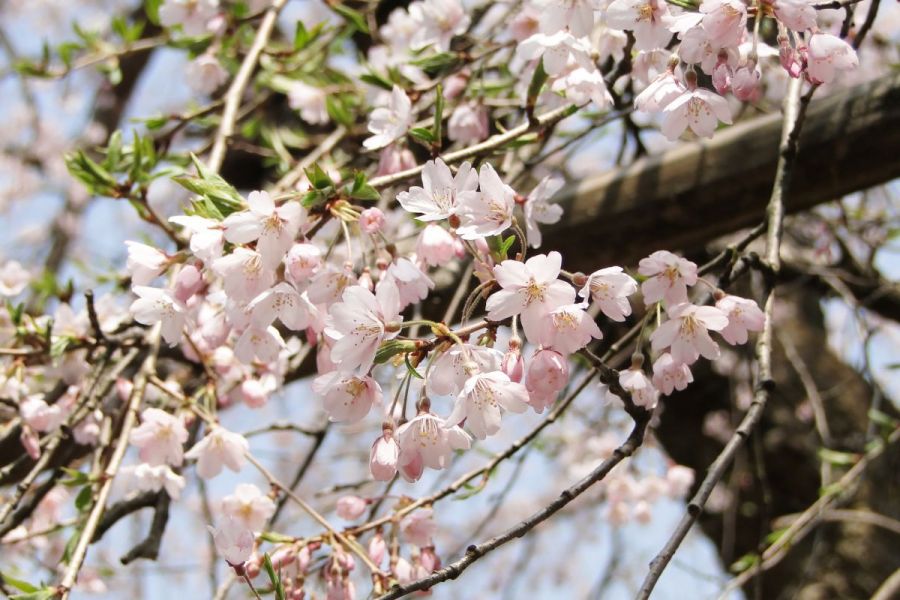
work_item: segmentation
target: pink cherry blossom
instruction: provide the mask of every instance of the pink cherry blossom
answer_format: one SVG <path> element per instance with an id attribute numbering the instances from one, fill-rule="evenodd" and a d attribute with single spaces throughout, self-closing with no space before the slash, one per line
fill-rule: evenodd
<path id="1" fill-rule="evenodd" d="M 388 481 L 393 478 L 397 471 L 400 449 L 398 444 L 393 435 L 393 426 L 386 426 L 382 435 L 377 438 L 372 447 L 369 460 L 370 471 L 374 479 L 381 481 Z"/>
<path id="2" fill-rule="evenodd" d="M 211 262 L 222 255 L 224 240 L 224 231 L 220 222 L 197 216 L 188 216 L 180 215 L 171 217 L 168 221 L 184 228 L 190 235 L 190 241 L 189 246 L 192 253 L 205 262 Z"/>
<path id="3" fill-rule="evenodd" d="M 308 123 L 314 125 L 319 125 L 328 123 L 330 119 L 327 109 L 327 95 L 324 89 L 299 81 L 293 81 L 287 91 L 289 106 L 299 112 L 301 118 Z"/>
<path id="4" fill-rule="evenodd" d="M 174 288 L 173 292 L 176 299 L 182 303 L 187 304 L 193 296 L 203 290 L 205 283 L 201 272 L 195 265 L 186 265 L 179 270 L 175 280 Z"/>
<path id="5" fill-rule="evenodd" d="M 370 234 L 374 234 L 382 230 L 385 224 L 385 215 L 378 207 L 371 207 L 362 211 L 359 218 L 359 225 L 361 230 L 365 233 Z"/>
<path id="6" fill-rule="evenodd" d="M 237 566 L 241 565 L 249 559 L 253 551 L 255 539 L 252 531 L 236 520 L 230 518 L 223 521 L 218 528 L 208 527 L 213 536 L 217 552 L 230 564 Z"/>
<path id="7" fill-rule="evenodd" d="M 347 264 L 342 270 L 327 265 L 312 277 L 307 293 L 310 301 L 317 305 L 330 305 L 341 300 L 342 296 L 346 289 L 358 280 L 351 265 Z"/>
<path id="8" fill-rule="evenodd" d="M 734 96 L 739 100 L 746 102 L 753 102 L 759 100 L 762 92 L 760 88 L 761 72 L 758 66 L 745 65 L 740 67 L 734 72 L 731 85 Z"/>
<path id="9" fill-rule="evenodd" d="M 129 309 L 136 321 L 145 325 L 153 325 L 161 322 L 161 334 L 164 340 L 170 345 L 174 345 L 180 340 L 186 319 L 186 308 L 183 303 L 177 300 L 171 290 L 135 285 L 131 290 L 138 296 Z"/>
<path id="10" fill-rule="evenodd" d="M 718 346 L 710 337 L 709 330 L 720 331 L 728 325 L 728 317 L 722 310 L 709 306 L 698 306 L 687 302 L 670 306 L 667 310 L 669 318 L 650 335 L 652 350 L 662 350 L 669 347 L 672 358 L 676 363 L 689 365 L 695 362 L 701 355 L 710 360 L 718 358 L 720 352 Z"/>
<path id="11" fill-rule="evenodd" d="M 470 24 L 471 20 L 464 6 L 457 0 L 421 0 L 409 5 L 409 13 L 416 25 L 416 29 L 410 41 L 413 48 L 433 47 L 440 51 L 446 51 L 450 49 L 450 43 L 453 37 L 466 32 Z"/>
<path id="12" fill-rule="evenodd" d="M 693 377 L 689 367 L 685 363 L 676 363 L 669 353 L 662 353 L 653 364 L 653 375 L 652 379 L 653 385 L 665 395 L 670 395 L 676 389 L 680 391 L 685 389 L 689 383 L 693 382 Z"/>
<path id="13" fill-rule="evenodd" d="M 415 157 L 409 149 L 398 144 L 392 144 L 382 149 L 376 171 L 377 176 L 389 175 L 413 168 L 417 165 Z"/>
<path id="14" fill-rule="evenodd" d="M 33 429 L 39 432 L 45 432 L 55 430 L 65 421 L 68 411 L 65 411 L 59 402 L 49 406 L 42 395 L 32 395 L 25 399 L 19 406 L 20 415 L 25 423 Z"/>
<path id="15" fill-rule="evenodd" d="M 857 68 L 859 63 L 856 51 L 847 42 L 836 36 L 818 31 L 809 38 L 808 47 L 808 57 L 807 72 L 810 80 L 816 83 L 828 83 L 834 79 L 836 70 L 851 70 Z"/>
<path id="16" fill-rule="evenodd" d="M 568 29 L 575 37 L 582 37 L 590 35 L 593 30 L 594 22 L 594 11 L 597 7 L 597 2 L 593 0 L 546 0 L 541 3 L 543 9 L 538 20 L 542 31 L 549 34 Z"/>
<path id="17" fill-rule="evenodd" d="M 174 27 L 180 25 L 185 35 L 193 37 L 209 33 L 209 22 L 218 14 L 219 0 L 166 0 L 158 9 L 160 24 L 166 27 Z"/>
<path id="18" fill-rule="evenodd" d="M 318 376 L 313 382 L 312 386 L 315 393 L 324 397 L 324 408 L 331 421 L 345 422 L 355 422 L 360 420 L 368 414 L 373 404 L 382 404 L 382 391 L 380 385 L 371 377 L 359 377 L 336 371 Z"/>
<path id="19" fill-rule="evenodd" d="M 258 379 L 245 379 L 240 386 L 240 396 L 243 402 L 250 408 L 261 408 L 267 404 L 270 392 L 268 388 L 263 382 Z"/>
<path id="20" fill-rule="evenodd" d="M 31 278 L 30 274 L 18 261 L 10 260 L 4 263 L 0 270 L 0 297 L 12 297 L 16 296 L 26 288 Z"/>
<path id="21" fill-rule="evenodd" d="M 496 171 L 489 163 L 483 163 L 479 170 L 479 192 L 467 191 L 459 193 L 457 213 L 461 220 L 461 226 L 457 228 L 457 234 L 464 239 L 470 240 L 499 234 L 510 227 L 512 221 L 516 192 L 508 185 L 503 183 Z"/>
<path id="22" fill-rule="evenodd" d="M 324 332 L 335 341 L 331 351 L 331 359 L 340 365 L 343 371 L 357 369 L 364 373 L 371 368 L 377 349 L 383 340 L 393 338 L 398 333 L 386 331 L 385 325 L 399 321 L 400 294 L 394 284 L 384 284 L 378 286 L 375 294 L 361 286 L 351 286 L 344 291 L 341 302 L 332 306 L 330 313 L 331 323 Z"/>
<path id="23" fill-rule="evenodd" d="M 739 44 L 746 30 L 747 12 L 745 4 L 737 0 L 703 0 L 699 8 L 700 12 L 704 15 L 702 21 L 702 26 L 712 44 L 719 47 L 735 46 Z"/>
<path id="24" fill-rule="evenodd" d="M 561 306 L 572 304 L 575 298 L 575 290 L 567 283 L 558 279 L 561 266 L 561 255 L 555 251 L 545 255 L 537 255 L 530 258 L 524 263 L 507 259 L 493 268 L 494 276 L 502 289 L 489 297 L 486 306 L 488 312 L 487 317 L 493 321 L 500 321 L 515 315 L 520 315 L 525 335 L 533 342 L 539 339 L 543 320 L 553 310 Z"/>
<path id="25" fill-rule="evenodd" d="M 487 138 L 489 133 L 488 112 L 483 104 L 470 102 L 458 105 L 449 118 L 447 131 L 449 139 L 464 144 L 471 144 L 479 142 Z"/>
<path id="26" fill-rule="evenodd" d="M 692 486 L 695 479 L 695 475 L 693 470 L 687 467 L 679 465 L 671 465 L 666 473 L 665 480 L 669 487 L 669 496 L 675 498 L 682 498 L 686 497 Z"/>
<path id="27" fill-rule="evenodd" d="M 496 349 L 468 344 L 462 346 L 456 345 L 442 353 L 434 361 L 427 373 L 426 382 L 426 392 L 432 396 L 440 396 L 457 395 L 462 391 L 469 376 L 465 368 L 467 360 L 471 361 L 481 372 L 489 372 L 498 370 L 501 364 L 502 356 Z"/>
<path id="28" fill-rule="evenodd" d="M 471 437 L 457 426 L 450 426 L 441 419 L 428 412 L 423 412 L 398 428 L 397 435 L 400 451 L 398 462 L 400 473 L 406 481 L 414 482 L 420 478 L 424 467 L 435 469 L 442 469 L 448 466 L 454 450 L 465 450 L 471 446 Z"/>
<path id="29" fill-rule="evenodd" d="M 231 432 L 220 426 L 212 426 L 207 435 L 184 455 L 187 459 L 197 459 L 197 474 L 204 479 L 209 479 L 218 475 L 224 466 L 235 472 L 240 472 L 246 461 L 245 455 L 249 447 L 247 440 L 242 435 Z"/>
<path id="30" fill-rule="evenodd" d="M 630 394 L 631 398 L 635 405 L 640 406 L 648 410 L 653 410 L 657 405 L 659 393 L 650 380 L 640 367 L 634 367 L 634 366 L 621 372 L 619 378 L 619 382 L 622 388 Z"/>
<path id="31" fill-rule="evenodd" d="M 541 413 L 556 401 L 559 393 L 567 385 L 569 378 L 569 369 L 566 359 L 557 351 L 546 349 L 539 349 L 532 357 L 529 363 L 526 382 L 526 388 L 529 394 L 529 403 L 536 412 Z"/>
<path id="32" fill-rule="evenodd" d="M 568 304 L 553 310 L 542 320 L 537 342 L 547 348 L 551 348 L 565 355 L 571 354 L 584 347 L 594 338 L 598 339 L 602 338 L 602 333 L 593 318 L 586 312 L 584 304 Z"/>
<path id="33" fill-rule="evenodd" d="M 306 281 L 319 269 L 322 264 L 322 252 L 317 246 L 311 243 L 298 243 L 291 247 L 287 255 L 285 264 L 290 275 L 296 283 L 301 283 Z"/>
<path id="34" fill-rule="evenodd" d="M 671 141 L 677 140 L 688 127 L 698 136 L 712 138 L 719 121 L 728 124 L 732 123 L 731 111 L 726 100 L 722 97 L 706 89 L 697 88 L 692 90 L 687 90 L 679 97 L 667 104 L 663 111 L 663 119 L 661 125 L 661 132 Z"/>
<path id="35" fill-rule="evenodd" d="M 450 168 L 439 158 L 425 163 L 422 173 L 423 187 L 414 186 L 407 191 L 398 193 L 397 199 L 404 210 L 418 214 L 417 219 L 421 221 L 431 221 L 445 219 L 457 212 L 457 200 L 460 194 L 467 192 L 474 192 L 478 186 L 478 174 L 468 162 L 461 163 L 455 176 L 451 173 Z"/>
<path id="36" fill-rule="evenodd" d="M 582 67 L 589 68 L 593 66 L 590 57 L 592 50 L 586 38 L 577 38 L 567 31 L 559 31 L 548 35 L 544 33 L 536 33 L 518 44 L 516 51 L 516 55 L 528 61 L 536 60 L 542 58 L 545 72 L 552 76 L 562 75 L 571 61 Z"/>
<path id="37" fill-rule="evenodd" d="M 126 264 L 133 284 L 143 286 L 148 284 L 161 274 L 169 266 L 169 257 L 161 251 L 151 246 L 132 241 L 124 241 L 127 247 L 128 255 Z"/>
<path id="38" fill-rule="evenodd" d="M 237 485 L 233 493 L 223 498 L 222 503 L 222 511 L 227 517 L 236 521 L 248 529 L 255 531 L 262 530 L 270 517 L 274 514 L 276 507 L 274 502 L 269 496 L 262 493 L 256 485 L 246 483 L 242 483 Z"/>
<path id="39" fill-rule="evenodd" d="M 157 465 L 153 466 L 145 463 L 123 468 L 120 473 L 124 487 L 130 490 L 135 490 L 143 492 L 157 492 L 164 489 L 172 500 L 178 500 L 186 484 L 185 477 L 175 473 L 168 465 Z"/>
<path id="40" fill-rule="evenodd" d="M 383 148 L 395 140 L 405 135 L 413 123 L 412 104 L 406 93 L 399 87 L 394 84 L 388 105 L 374 109 L 370 115 L 368 129 L 373 135 L 363 141 L 364 148 L 371 150 Z"/>
<path id="41" fill-rule="evenodd" d="M 317 309 L 308 299 L 306 295 L 302 295 L 289 283 L 283 281 L 272 288 L 262 293 L 253 300 L 247 307 L 251 312 L 251 321 L 256 328 L 264 329 L 278 319 L 288 328 L 295 331 L 301 331 L 307 328 L 314 319 Z"/>
<path id="42" fill-rule="evenodd" d="M 230 299 L 243 304 L 249 302 L 261 293 L 272 286 L 274 279 L 274 273 L 272 269 L 258 252 L 242 247 L 237 247 L 229 254 L 215 260 L 212 267 L 222 278 L 225 292 Z"/>
<path id="43" fill-rule="evenodd" d="M 555 80 L 551 86 L 552 91 L 562 94 L 569 100 L 580 105 L 593 102 L 597 109 L 604 109 L 612 104 L 613 100 L 608 90 L 602 73 L 595 68 L 578 67 L 569 71 Z"/>
<path id="44" fill-rule="evenodd" d="M 400 304 L 400 311 L 412 304 L 424 300 L 428 295 L 429 291 L 434 288 L 434 282 L 414 263 L 409 259 L 401 257 L 395 260 L 388 268 L 384 276 L 382 285 L 393 284 L 397 288 Z"/>
<path id="45" fill-rule="evenodd" d="M 381 532 L 376 530 L 368 545 L 367 552 L 370 558 L 375 565 L 381 566 L 382 563 L 387 553 L 387 545 Z"/>
<path id="46" fill-rule="evenodd" d="M 653 113 L 661 111 L 673 101 L 683 95 L 686 90 L 686 88 L 682 82 L 675 74 L 673 70 L 666 70 L 658 76 L 639 94 L 635 98 L 635 107 L 641 111 Z"/>
<path id="47" fill-rule="evenodd" d="M 234 345 L 234 356 L 244 364 L 250 364 L 256 359 L 264 363 L 270 363 L 276 360 L 280 352 L 286 345 L 279 331 L 273 326 L 262 327 L 251 325 L 245 329 Z"/>
<path id="48" fill-rule="evenodd" d="M 447 418 L 447 425 L 456 425 L 465 419 L 467 427 L 477 439 L 483 439 L 499 431 L 501 419 L 501 408 L 507 411 L 519 413 L 527 410 L 529 398 L 528 391 L 522 384 L 511 381 L 507 375 L 500 370 L 487 373 L 473 372 L 456 399 L 452 412 Z"/>
<path id="49" fill-rule="evenodd" d="M 637 291 L 637 283 L 632 277 L 625 273 L 621 267 L 614 266 L 598 270 L 589 276 L 586 284 L 578 294 L 583 298 L 593 300 L 604 314 L 615 321 L 622 322 L 632 311 L 628 297 Z"/>
<path id="50" fill-rule="evenodd" d="M 558 222 L 562 215 L 564 209 L 558 204 L 548 202 L 562 187 L 564 183 L 561 178 L 550 176 L 543 178 L 527 197 L 523 206 L 528 243 L 530 247 L 539 248 L 542 242 L 542 237 L 539 224 L 552 224 Z"/>
<path id="51" fill-rule="evenodd" d="M 429 224 L 421 230 L 416 245 L 416 253 L 418 258 L 430 266 L 447 265 L 456 254 L 457 250 L 457 243 L 455 239 L 449 232 L 439 225 Z"/>
<path id="52" fill-rule="evenodd" d="M 400 523 L 400 530 L 406 542 L 413 544 L 421 548 L 429 547 L 433 545 L 433 537 L 437 530 L 437 526 L 433 519 L 434 511 L 430 508 L 423 508 L 415 511 L 406 516 Z"/>
<path id="53" fill-rule="evenodd" d="M 607 26 L 613 29 L 634 31 L 635 41 L 635 49 L 640 50 L 650 50 L 660 47 L 664 47 L 672 37 L 669 27 L 672 21 L 666 2 L 662 0 L 614 0 L 609 6 L 606 14 Z"/>
<path id="54" fill-rule="evenodd" d="M 773 4 L 776 17 L 789 29 L 798 32 L 802 32 L 816 27 L 817 12 L 810 0 L 776 0 Z"/>
<path id="55" fill-rule="evenodd" d="M 748 339 L 748 331 L 762 331 L 765 324 L 765 316 L 755 301 L 727 294 L 716 302 L 716 307 L 722 311 L 728 317 L 728 325 L 719 332 L 726 342 L 733 345 L 746 343 Z"/>
<path id="56" fill-rule="evenodd" d="M 247 199 L 249 210 L 237 212 L 230 215 L 223 221 L 225 240 L 237 244 L 244 244 L 256 241 L 256 248 L 266 268 L 273 269 L 281 262 L 292 245 L 299 230 L 303 216 L 303 207 L 297 202 L 289 201 L 277 207 L 266 191 L 255 191 L 250 193 Z"/>
<path id="57" fill-rule="evenodd" d="M 129 440 L 131 444 L 139 448 L 139 458 L 152 466 L 165 464 L 173 466 L 180 466 L 183 461 L 183 444 L 188 440 L 188 433 L 183 424 L 181 419 L 157 408 L 146 408 L 141 415 L 141 424 L 132 430 Z"/>
<path id="58" fill-rule="evenodd" d="M 340 518 L 349 521 L 357 520 L 364 513 L 368 503 L 365 499 L 358 496 L 350 495 L 339 497 L 336 504 L 336 513 Z"/>
<path id="59" fill-rule="evenodd" d="M 207 52 L 200 55 L 188 64 L 186 68 L 186 77 L 188 85 L 195 91 L 202 94 L 212 94 L 227 81 L 229 76 L 228 72 L 218 60 L 214 54 Z"/>
<path id="60" fill-rule="evenodd" d="M 691 261 L 664 250 L 653 253 L 639 262 L 638 273 L 649 278 L 640 285 L 645 304 L 649 306 L 664 299 L 668 304 L 675 304 L 687 301 L 687 287 L 695 284 L 698 278 L 697 265 Z"/>

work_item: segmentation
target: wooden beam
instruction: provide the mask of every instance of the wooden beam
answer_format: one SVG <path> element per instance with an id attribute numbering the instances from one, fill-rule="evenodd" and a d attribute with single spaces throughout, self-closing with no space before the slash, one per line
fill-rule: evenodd
<path id="1" fill-rule="evenodd" d="M 562 192 L 563 220 L 548 230 L 541 251 L 559 249 L 566 257 L 567 268 L 587 271 L 612 264 L 633 265 L 638 259 L 657 249 L 696 250 L 712 239 L 762 221 L 775 170 L 781 120 L 780 112 L 749 120 L 718 132 L 713 139 L 684 144 L 670 151 L 639 160 L 632 165 L 583 180 Z M 800 152 L 791 190 L 786 200 L 787 210 L 796 212 L 900 177 L 900 75 L 894 74 L 812 101 L 801 137 Z"/>

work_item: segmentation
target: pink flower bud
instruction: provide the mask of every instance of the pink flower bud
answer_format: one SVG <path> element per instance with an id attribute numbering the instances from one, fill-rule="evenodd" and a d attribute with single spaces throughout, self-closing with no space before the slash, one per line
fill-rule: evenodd
<path id="1" fill-rule="evenodd" d="M 529 395 L 529 402 L 536 412 L 542 412 L 555 401 L 559 393 L 567 384 L 569 377 L 569 371 L 566 359 L 559 353 L 553 350 L 543 349 L 537 351 L 532 358 L 528 370 L 526 385 Z"/>
<path id="2" fill-rule="evenodd" d="M 439 570 L 441 567 L 441 559 L 436 553 L 434 547 L 425 547 L 420 554 L 420 562 L 423 569 L 429 573 Z"/>
<path id="3" fill-rule="evenodd" d="M 524 375 L 524 363 L 519 346 L 515 347 L 511 342 L 509 349 L 503 358 L 501 367 L 503 372 L 514 382 L 521 383 Z"/>
<path id="4" fill-rule="evenodd" d="M 41 455 L 41 450 L 37 433 L 30 427 L 26 426 L 22 427 L 22 432 L 20 436 L 20 441 L 26 452 L 32 460 L 38 460 Z"/>
<path id="5" fill-rule="evenodd" d="M 338 499 L 336 507 L 336 512 L 339 517 L 345 520 L 350 521 L 356 520 L 364 513 L 368 503 L 364 498 L 352 495 L 347 495 Z"/>
<path id="6" fill-rule="evenodd" d="M 249 408 L 260 408 L 266 405 L 268 398 L 268 392 L 263 384 L 257 379 L 247 379 L 242 382 L 240 387 L 241 399 Z"/>
<path id="7" fill-rule="evenodd" d="M 115 383 L 115 388 L 117 395 L 122 402 L 127 402 L 131 394 L 133 387 L 133 383 L 129 380 L 122 378 L 118 378 Z"/>
<path id="8" fill-rule="evenodd" d="M 460 94 L 464 92 L 468 84 L 470 77 L 468 70 L 464 70 L 445 79 L 443 86 L 443 95 L 445 99 L 450 100 L 457 98 Z"/>
<path id="9" fill-rule="evenodd" d="M 385 427 L 383 435 L 376 440 L 372 447 L 370 458 L 370 471 L 375 479 L 381 481 L 387 481 L 394 477 L 397 471 L 397 464 L 399 456 L 399 446 L 393 435 L 392 428 Z"/>
<path id="10" fill-rule="evenodd" d="M 759 86 L 761 77 L 761 73 L 758 67 L 753 67 L 747 65 L 737 69 L 734 74 L 732 81 L 732 87 L 734 96 L 738 99 L 745 102 L 752 102 L 758 100 L 762 94 Z"/>
<path id="11" fill-rule="evenodd" d="M 371 540 L 368 546 L 368 554 L 373 563 L 377 565 L 381 565 L 386 554 L 386 543 L 381 532 L 377 531 Z"/>
<path id="12" fill-rule="evenodd" d="M 312 550 L 309 545 L 305 545 L 296 554 L 297 568 L 299 573 L 303 574 L 308 570 L 311 559 Z"/>
<path id="13" fill-rule="evenodd" d="M 176 299 L 183 303 L 185 303 L 203 288 L 204 283 L 200 272 L 194 265 L 187 265 L 181 269 L 176 278 L 174 291 Z"/>
<path id="14" fill-rule="evenodd" d="M 456 254 L 456 240 L 453 235 L 439 225 L 435 224 L 429 224 L 423 229 L 418 238 L 416 245 L 416 253 L 418 257 L 430 266 L 444 265 L 450 262 Z"/>
<path id="15" fill-rule="evenodd" d="M 385 223 L 385 216 L 383 212 L 375 206 L 362 211 L 359 218 L 359 225 L 363 232 L 370 234 L 374 234 L 381 231 Z"/>
<path id="16" fill-rule="evenodd" d="M 723 95 L 731 89 L 732 81 L 732 69 L 727 63 L 727 59 L 724 61 L 720 60 L 720 62 L 716 64 L 712 74 L 712 82 L 714 87 L 719 94 Z"/>
<path id="17" fill-rule="evenodd" d="M 286 265 L 289 273 L 295 281 L 300 282 L 307 280 L 318 270 L 322 263 L 322 254 L 320 249 L 312 243 L 300 243 L 294 245 L 288 252 L 286 260 Z"/>
<path id="18" fill-rule="evenodd" d="M 377 172 L 378 176 L 390 175 L 405 170 L 410 169 L 416 166 L 416 161 L 411 151 L 407 148 L 403 148 L 395 144 L 391 144 L 381 151 Z"/>
<path id="19" fill-rule="evenodd" d="M 297 552 L 295 546 L 284 546 L 275 551 L 272 555 L 271 559 L 274 569 L 277 570 L 293 563 L 297 557 Z"/>
<path id="20" fill-rule="evenodd" d="M 488 137 L 489 131 L 488 114 L 484 105 L 472 103 L 460 104 L 452 114 L 448 122 L 448 136 L 451 140 L 467 144 L 480 142 Z"/>

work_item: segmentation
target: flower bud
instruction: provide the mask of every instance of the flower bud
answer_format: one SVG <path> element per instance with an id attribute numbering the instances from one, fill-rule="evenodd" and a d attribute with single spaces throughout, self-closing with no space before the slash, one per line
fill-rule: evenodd
<path id="1" fill-rule="evenodd" d="M 397 465 L 399 457 L 399 446 L 393 435 L 392 429 L 385 427 L 383 435 L 376 440 L 372 447 L 370 459 L 370 471 L 375 479 L 381 481 L 387 481 L 394 477 L 397 471 Z"/>
<path id="2" fill-rule="evenodd" d="M 369 234 L 375 234 L 383 229 L 385 222 L 385 215 L 378 207 L 372 207 L 362 211 L 359 218 L 359 224 L 362 231 Z"/>
<path id="3" fill-rule="evenodd" d="M 364 513 L 368 503 L 366 499 L 353 495 L 347 495 L 338 499 L 336 509 L 337 515 L 344 520 L 351 521 L 358 519 Z"/>

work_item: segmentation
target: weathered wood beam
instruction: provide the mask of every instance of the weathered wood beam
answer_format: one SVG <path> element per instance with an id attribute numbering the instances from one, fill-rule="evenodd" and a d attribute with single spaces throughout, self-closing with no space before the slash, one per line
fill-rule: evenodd
<path id="1" fill-rule="evenodd" d="M 589 178 L 567 188 L 562 194 L 565 211 L 562 221 L 547 232 L 542 250 L 557 249 L 566 255 L 567 268 L 585 270 L 611 264 L 633 265 L 637 259 L 658 248 L 692 250 L 717 237 L 760 222 L 771 190 L 777 157 L 781 118 L 780 112 L 749 120 L 718 132 L 713 139 L 684 144 L 668 152 L 642 159 L 629 166 Z M 900 177 L 900 75 L 895 74 L 812 101 L 801 138 L 800 153 L 791 189 L 786 199 L 787 210 L 796 212 Z"/>

